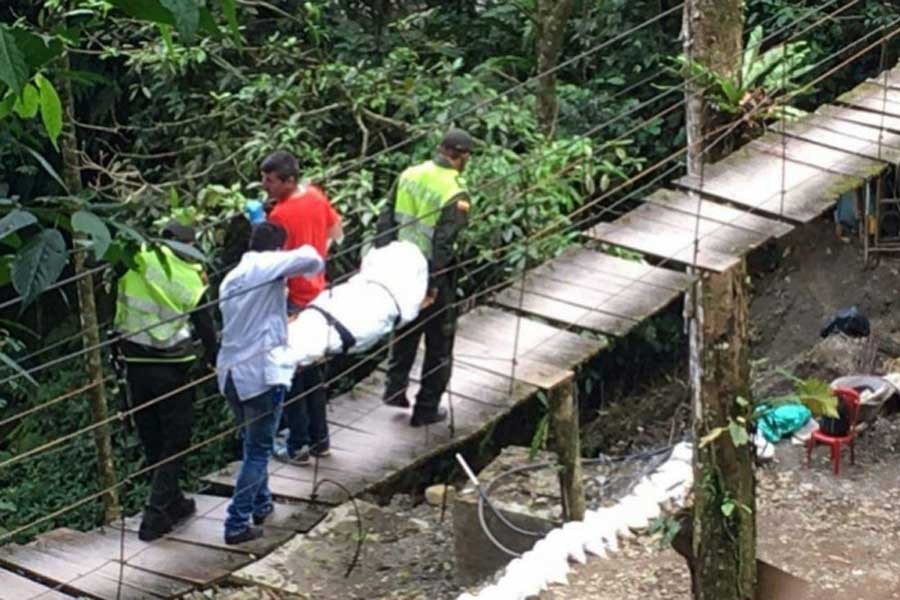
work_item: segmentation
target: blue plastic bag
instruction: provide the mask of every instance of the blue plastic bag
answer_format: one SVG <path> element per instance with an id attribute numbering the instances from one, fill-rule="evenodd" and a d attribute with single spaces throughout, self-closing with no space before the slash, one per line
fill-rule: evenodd
<path id="1" fill-rule="evenodd" d="M 765 405 L 760 406 L 756 411 L 762 413 L 757 422 L 757 428 L 768 442 L 774 443 L 802 428 L 812 416 L 811 412 L 806 406 L 798 404 L 786 404 L 775 408 Z"/>

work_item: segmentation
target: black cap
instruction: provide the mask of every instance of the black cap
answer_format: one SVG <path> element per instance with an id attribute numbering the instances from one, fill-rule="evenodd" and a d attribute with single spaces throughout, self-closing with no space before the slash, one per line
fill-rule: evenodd
<path id="1" fill-rule="evenodd" d="M 450 129 L 445 135 L 441 142 L 441 147 L 461 153 L 471 153 L 473 146 L 473 141 L 470 135 L 466 132 L 460 129 Z"/>
<path id="2" fill-rule="evenodd" d="M 179 242 L 187 244 L 191 244 L 195 242 L 195 231 L 193 227 L 182 224 L 175 220 L 170 220 L 163 229 L 163 238 L 172 239 Z"/>

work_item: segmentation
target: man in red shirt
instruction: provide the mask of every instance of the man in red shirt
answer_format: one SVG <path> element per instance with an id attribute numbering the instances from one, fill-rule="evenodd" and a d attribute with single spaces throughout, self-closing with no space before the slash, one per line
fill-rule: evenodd
<path id="1" fill-rule="evenodd" d="M 340 241 L 343 235 L 341 219 L 322 190 L 311 184 L 298 185 L 299 167 L 296 158 L 288 152 L 278 151 L 265 158 L 260 167 L 263 188 L 274 205 L 268 216 L 268 220 L 283 227 L 287 233 L 285 249 L 290 250 L 308 244 L 315 248 L 323 259 L 327 258 L 328 248 L 332 241 Z M 310 455 L 320 457 L 329 455 L 329 437 L 326 416 L 327 397 L 320 365 L 304 367 L 295 377 L 284 410 L 290 433 L 286 447 L 277 449 L 275 455 L 278 459 L 299 464 L 309 464 Z M 289 314 L 299 312 L 325 288 L 326 280 L 323 272 L 312 278 L 298 277 L 288 280 L 289 296 L 288 300 Z"/>

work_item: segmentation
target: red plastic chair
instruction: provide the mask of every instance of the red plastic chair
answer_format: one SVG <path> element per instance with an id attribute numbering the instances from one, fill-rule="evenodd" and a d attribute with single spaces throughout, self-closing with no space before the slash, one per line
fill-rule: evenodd
<path id="1" fill-rule="evenodd" d="M 813 432 L 806 445 L 807 454 L 806 467 L 810 468 L 812 451 L 816 445 L 821 444 L 830 446 L 833 469 L 835 475 L 839 475 L 841 453 L 842 447 L 846 444 L 850 449 L 850 463 L 855 465 L 854 438 L 860 403 L 860 395 L 855 389 L 843 387 L 837 387 L 832 390 L 839 401 L 845 405 L 849 422 L 849 428 L 847 434 L 843 436 L 830 435 L 820 431 Z"/>

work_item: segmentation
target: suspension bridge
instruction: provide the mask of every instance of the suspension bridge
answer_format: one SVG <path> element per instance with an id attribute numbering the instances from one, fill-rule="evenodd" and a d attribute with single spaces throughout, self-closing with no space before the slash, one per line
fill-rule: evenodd
<path id="1" fill-rule="evenodd" d="M 148 544 L 137 539 L 138 516 L 87 533 L 60 528 L 41 535 L 31 544 L 0 546 L 0 598 L 167 598 L 221 581 L 299 533 L 309 531 L 333 505 L 346 500 L 346 493 L 337 487 L 315 486 L 322 477 L 339 482 L 353 495 L 365 493 L 478 436 L 519 405 L 566 380 L 631 330 L 682 297 L 692 283 L 688 267 L 720 273 L 742 261 L 751 251 L 828 212 L 841 195 L 861 188 L 900 160 L 900 69 L 895 68 L 863 84 L 796 122 L 782 123 L 721 161 L 706 166 L 702 175 L 679 178 L 668 188 L 649 193 L 634 210 L 583 231 L 582 243 L 483 296 L 484 303 L 459 318 L 448 403 L 453 402 L 454 432 L 443 426 L 414 429 L 407 426 L 408 414 L 382 404 L 383 366 L 349 392 L 331 399 L 332 456 L 308 468 L 272 462 L 269 483 L 279 501 L 264 537 L 242 546 L 225 546 L 222 539 L 224 515 L 237 463 L 203 478 L 218 495 L 196 495 L 198 513 L 163 539 Z M 643 263 L 605 253 L 605 247 L 625 248 L 645 255 Z"/>

